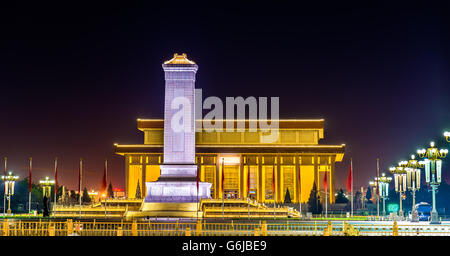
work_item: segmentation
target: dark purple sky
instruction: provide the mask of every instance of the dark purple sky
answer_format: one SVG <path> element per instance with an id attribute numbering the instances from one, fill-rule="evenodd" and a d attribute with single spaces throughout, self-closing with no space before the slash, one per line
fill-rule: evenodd
<path id="1" fill-rule="evenodd" d="M 190 58 L 198 63 L 197 87 L 203 89 L 204 97 L 211 96 L 276 96 L 280 97 L 280 110 L 282 118 L 325 118 L 325 139 L 320 143 L 333 144 L 347 143 L 347 151 L 343 163 L 337 165 L 337 187 L 343 187 L 349 164 L 349 157 L 353 157 L 355 186 L 366 185 L 375 173 L 377 157 L 381 158 L 382 171 L 406 158 L 420 146 L 426 146 L 431 139 L 444 146 L 442 132 L 450 128 L 449 79 L 448 50 L 448 31 L 441 20 L 443 7 L 429 2 L 378 1 L 366 6 L 354 2 L 345 6 L 322 3 L 316 5 L 265 5 L 254 2 L 246 6 L 218 6 L 170 3 L 169 7 L 150 4 L 85 6 L 19 6 L 1 9 L 0 60 L 0 156 L 8 156 L 10 167 L 24 177 L 27 173 L 28 157 L 33 156 L 35 180 L 53 174 L 53 157 L 60 158 L 60 182 L 74 189 L 77 183 L 78 159 L 83 156 L 86 170 L 84 179 L 89 187 L 100 187 L 104 157 L 110 158 L 113 187 L 124 187 L 123 157 L 113 155 L 113 142 L 125 144 L 142 143 L 144 135 L 136 129 L 136 118 L 162 118 L 164 84 L 161 63 L 176 53 L 186 52 Z"/>

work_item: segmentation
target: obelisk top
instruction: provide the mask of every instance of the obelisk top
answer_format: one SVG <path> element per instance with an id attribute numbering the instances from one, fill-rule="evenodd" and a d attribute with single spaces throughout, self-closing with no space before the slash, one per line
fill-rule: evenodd
<path id="1" fill-rule="evenodd" d="M 188 64 L 193 65 L 197 64 L 195 62 L 188 59 L 187 60 L 187 55 L 188 54 L 184 53 L 180 55 L 177 53 L 175 53 L 173 58 L 169 60 L 164 62 L 165 65 L 171 65 Z"/>

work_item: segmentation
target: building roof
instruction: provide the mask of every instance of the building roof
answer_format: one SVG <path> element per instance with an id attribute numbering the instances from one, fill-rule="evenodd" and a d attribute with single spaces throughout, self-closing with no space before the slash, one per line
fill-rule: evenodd
<path id="1" fill-rule="evenodd" d="M 279 129 L 324 129 L 324 119 L 279 119 Z M 164 119 L 137 119 L 138 127 L 139 130 L 152 129 L 164 129 Z M 230 120 L 234 122 L 234 127 L 237 128 L 238 124 L 244 122 L 245 124 L 245 128 L 248 129 L 251 122 L 256 122 L 257 129 L 261 128 L 259 123 L 266 120 L 261 119 L 257 120 L 247 120 L 249 119 L 241 120 L 234 120 Z M 213 120 L 212 123 L 215 124 L 215 122 L 224 122 L 229 121 L 225 119 L 223 120 Z M 196 127 L 199 127 L 201 120 L 196 120 Z M 272 121 L 267 119 L 267 122 L 270 125 Z M 224 129 L 226 126 L 226 122 L 223 125 Z"/>
<path id="2" fill-rule="evenodd" d="M 165 65 L 175 65 L 186 64 L 190 64 L 192 65 L 196 63 L 192 61 L 191 60 L 187 59 L 187 55 L 188 54 L 184 53 L 180 55 L 177 53 L 175 53 L 173 58 L 164 62 Z"/>

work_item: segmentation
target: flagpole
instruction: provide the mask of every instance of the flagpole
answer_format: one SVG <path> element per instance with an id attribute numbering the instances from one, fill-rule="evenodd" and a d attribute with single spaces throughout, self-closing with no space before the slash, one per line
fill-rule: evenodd
<path id="1" fill-rule="evenodd" d="M 353 173 L 352 158 L 351 159 L 351 217 L 353 217 L 353 200 L 354 202 L 353 197 L 353 182 L 354 176 L 353 178 Z"/>
<path id="2" fill-rule="evenodd" d="M 299 218 L 301 221 L 302 215 L 302 211 L 301 207 L 302 209 L 301 198 L 302 200 L 301 195 L 301 179 L 300 166 L 297 171 L 298 171 L 298 179 L 299 195 Z M 295 158 L 296 161 L 300 161 L 298 157 Z M 300 164 L 299 162 L 298 165 Z"/>
<path id="3" fill-rule="evenodd" d="M 327 193 L 328 194 L 327 190 L 328 184 L 325 190 L 325 216 L 327 219 L 327 209 L 328 197 Z"/>
<path id="4" fill-rule="evenodd" d="M 376 193 L 377 203 L 377 219 L 379 219 L 379 195 L 378 186 L 379 170 L 379 158 L 377 158 L 377 170 L 376 174 L 377 176 L 376 185 L 376 189 L 377 195 Z"/>
<path id="5" fill-rule="evenodd" d="M 55 157 L 55 165 L 54 163 L 55 169 L 55 184 L 54 197 L 53 212 L 55 209 L 57 198 L 58 181 L 57 178 L 57 157 Z"/>
<path id="6" fill-rule="evenodd" d="M 198 195 L 199 189 L 199 181 L 200 177 L 199 168 L 197 164 L 197 188 L 196 193 L 197 191 L 196 195 L 197 199 L 197 211 L 196 216 L 198 222 L 198 218 L 199 204 L 199 199 Z"/>
<path id="7" fill-rule="evenodd" d="M 29 206 L 28 204 L 29 212 L 29 216 L 31 216 L 31 195 L 32 173 L 32 159 L 30 156 L 29 171 Z"/>
<path id="8" fill-rule="evenodd" d="M 225 196 L 224 183 L 224 158 L 222 158 L 222 216 L 224 220 L 224 200 Z"/>
<path id="9" fill-rule="evenodd" d="M 3 216 L 5 216 L 6 212 L 5 214 L 6 202 L 6 182 L 4 182 L 4 195 L 3 200 L 4 198 L 3 211 Z M 4 176 L 6 176 L 7 168 L 7 157 L 5 157 L 4 160 Z"/>
<path id="10" fill-rule="evenodd" d="M 274 204 L 274 221 L 276 218 L 276 196 L 275 179 L 275 172 L 276 160 L 274 161 L 273 170 L 273 174 L 272 185 Z"/>
<path id="11" fill-rule="evenodd" d="M 82 187 L 82 158 L 80 158 L 79 173 L 79 216 L 81 219 L 82 205 L 81 207 L 82 201 L 81 189 Z"/>
<path id="12" fill-rule="evenodd" d="M 328 188 L 327 175 L 328 169 L 325 173 L 324 181 L 325 185 L 324 183 L 325 193 L 325 216 L 327 219 L 327 212 L 328 196 Z"/>
<path id="13" fill-rule="evenodd" d="M 105 182 L 107 185 L 107 167 L 108 167 L 107 163 L 107 159 L 105 157 Z M 104 197 L 105 201 L 105 218 L 107 218 L 107 198 L 106 196 Z M 105 193 L 104 191 L 103 193 Z"/>
<path id="14" fill-rule="evenodd" d="M 250 166 L 248 160 L 248 158 L 246 158 L 247 164 L 247 199 L 248 203 L 247 201 L 248 207 L 248 218 L 250 221 L 250 197 L 249 199 L 250 191 Z"/>
<path id="15" fill-rule="evenodd" d="M 301 183 L 300 185 L 301 180 L 299 180 L 299 200 L 298 198 L 299 202 L 299 217 L 301 221 L 302 215 L 302 207 L 301 198 L 302 200 L 301 195 Z"/>

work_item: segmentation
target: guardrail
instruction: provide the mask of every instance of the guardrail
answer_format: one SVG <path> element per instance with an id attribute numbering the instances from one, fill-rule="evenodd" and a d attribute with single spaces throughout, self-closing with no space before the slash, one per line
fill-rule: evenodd
<path id="1" fill-rule="evenodd" d="M 35 221 L 7 219 L 0 221 L 0 236 L 7 236 L 450 236 L 450 225 L 429 225 L 397 224 L 397 222 L 382 224 L 372 224 L 340 222 L 319 222 L 315 221 L 305 222 L 268 223 L 264 220 L 257 223 L 236 223 L 232 222 L 222 223 L 211 223 L 199 221 L 195 222 L 157 222 L 119 221 L 115 222 L 91 221 L 74 221 L 70 219 L 63 221 Z"/>

